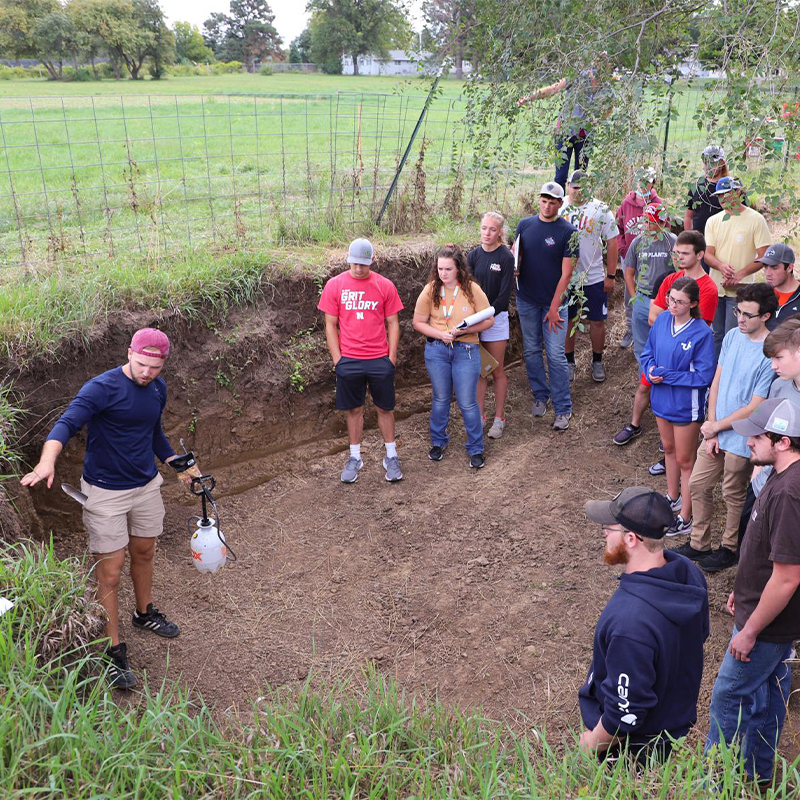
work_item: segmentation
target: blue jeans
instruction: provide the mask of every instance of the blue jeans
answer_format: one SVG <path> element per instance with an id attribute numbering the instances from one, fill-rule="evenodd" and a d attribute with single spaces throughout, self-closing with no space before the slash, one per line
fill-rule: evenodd
<path id="1" fill-rule="evenodd" d="M 643 295 L 637 292 L 632 307 L 631 327 L 633 336 L 633 347 L 634 355 L 639 363 L 641 355 L 648 338 L 650 330 L 648 319 L 651 298 Z"/>
<path id="2" fill-rule="evenodd" d="M 476 388 L 480 372 L 479 344 L 457 342 L 451 347 L 443 342 L 437 340 L 425 344 L 425 363 L 430 377 L 432 389 L 432 405 L 430 417 L 431 445 L 445 447 L 449 440 L 447 429 L 453 390 L 462 416 L 467 436 L 466 449 L 470 456 L 484 452 L 483 429 L 480 412 L 476 397 Z"/>
<path id="3" fill-rule="evenodd" d="M 718 358 L 721 350 L 723 340 L 726 333 L 737 326 L 737 321 L 732 309 L 736 304 L 736 297 L 720 296 L 712 326 L 713 335 L 717 358 Z"/>
<path id="4" fill-rule="evenodd" d="M 589 154 L 588 137 L 577 134 L 566 139 L 556 138 L 556 146 L 558 153 L 556 160 L 556 167 L 554 181 L 565 188 L 570 172 L 570 164 L 574 151 L 575 169 L 587 170 L 588 164 L 588 158 Z"/>
<path id="5" fill-rule="evenodd" d="M 772 776 L 776 749 L 786 715 L 786 707 L 791 689 L 791 668 L 785 661 L 791 654 L 792 644 L 757 641 L 749 656 L 750 662 L 739 662 L 726 650 L 714 687 L 709 710 L 710 728 L 705 745 L 706 754 L 722 738 L 728 745 L 738 737 L 742 739 L 742 755 L 748 775 L 759 780 L 769 780 Z M 738 631 L 734 625 L 733 636 Z"/>
<path id="6" fill-rule="evenodd" d="M 546 402 L 552 397 L 555 415 L 571 414 L 572 408 L 569 379 L 569 370 L 565 354 L 565 344 L 568 326 L 566 305 L 559 309 L 559 315 L 563 323 L 555 332 L 549 331 L 545 316 L 550 308 L 531 304 L 517 295 L 517 307 L 523 339 L 523 352 L 528 379 L 534 398 L 537 402 Z M 549 384 L 545 372 L 543 350 L 547 357 Z"/>

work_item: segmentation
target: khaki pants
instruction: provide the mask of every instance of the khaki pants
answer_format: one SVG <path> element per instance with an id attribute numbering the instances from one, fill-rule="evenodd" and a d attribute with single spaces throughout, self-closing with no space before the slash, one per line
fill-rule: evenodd
<path id="1" fill-rule="evenodd" d="M 704 441 L 698 449 L 697 459 L 691 474 L 690 485 L 692 501 L 693 521 L 691 544 L 697 550 L 711 550 L 711 524 L 713 517 L 713 491 L 718 482 L 722 479 L 722 493 L 726 508 L 725 526 L 722 538 L 722 546 L 736 553 L 738 542 L 739 523 L 753 466 L 748 459 L 729 452 L 720 451 L 713 457 L 707 456 Z"/>

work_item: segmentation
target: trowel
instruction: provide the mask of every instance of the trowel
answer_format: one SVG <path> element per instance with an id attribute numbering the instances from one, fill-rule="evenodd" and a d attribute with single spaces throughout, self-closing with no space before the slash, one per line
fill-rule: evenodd
<path id="1" fill-rule="evenodd" d="M 70 497 L 78 502 L 84 507 L 88 499 L 87 495 L 80 491 L 70 484 L 66 483 L 62 483 L 61 486 L 62 490 Z"/>

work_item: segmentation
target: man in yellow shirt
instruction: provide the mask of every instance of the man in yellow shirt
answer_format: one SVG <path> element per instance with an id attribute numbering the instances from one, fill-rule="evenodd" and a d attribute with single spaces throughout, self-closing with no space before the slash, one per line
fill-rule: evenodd
<path id="1" fill-rule="evenodd" d="M 710 274 L 718 288 L 719 301 L 712 327 L 717 354 L 719 355 L 724 335 L 738 324 L 732 310 L 736 303 L 736 290 L 740 285 L 754 282 L 758 279 L 756 274 L 763 266 L 759 260 L 771 243 L 771 237 L 766 221 L 760 213 L 744 205 L 742 182 L 735 177 L 727 176 L 719 179 L 714 195 L 718 196 L 723 210 L 707 219 L 705 233 L 706 242 L 705 261 L 710 268 Z"/>

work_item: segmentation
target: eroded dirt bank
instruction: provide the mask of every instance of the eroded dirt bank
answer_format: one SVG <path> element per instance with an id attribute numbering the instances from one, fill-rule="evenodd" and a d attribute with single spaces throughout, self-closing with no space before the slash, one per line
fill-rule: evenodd
<path id="1" fill-rule="evenodd" d="M 425 252 L 382 264 L 382 271 L 398 283 L 405 306 L 401 353 L 398 438 L 405 479 L 395 486 L 383 481 L 381 441 L 373 428 L 365 434 L 363 476 L 352 487 L 340 484 L 343 420 L 333 412 L 333 380 L 315 307 L 319 289 L 311 279 L 294 279 L 269 291 L 257 308 L 241 310 L 209 325 L 170 318 L 161 321 L 177 347 L 166 373 L 170 394 L 165 426 L 174 441 L 183 436 L 218 479 L 223 527 L 240 560 L 213 577 L 196 572 L 188 555 L 186 519 L 198 506 L 174 480 L 164 485 L 168 516 L 156 560 L 156 604 L 182 625 L 182 636 L 169 644 L 122 625 L 135 669 L 157 683 L 167 674 L 200 693 L 221 714 L 262 695 L 265 686 L 293 685 L 309 676 L 351 676 L 369 661 L 414 693 L 474 705 L 519 727 L 544 725 L 556 740 L 579 723 L 576 692 L 586 675 L 595 620 L 616 585 L 617 571 L 601 565 L 602 536 L 582 515 L 583 503 L 637 483 L 664 490 L 664 482 L 646 473 L 656 455 L 657 435 L 652 418 L 647 418 L 645 434 L 627 448 L 614 448 L 609 439 L 627 420 L 636 380 L 632 353 L 618 349 L 618 307 L 612 310 L 607 383 L 594 385 L 588 375 L 588 342 L 579 339 L 579 375 L 574 385 L 575 417 L 566 434 L 551 431 L 551 417 L 535 421 L 529 414 L 530 394 L 522 367 L 512 365 L 507 434 L 489 445 L 486 469 L 468 469 L 458 411 L 453 407 L 451 446 L 441 464 L 428 461 L 427 414 L 430 398 L 418 335 L 410 329 L 410 308 L 423 281 Z M 124 353 L 131 330 L 154 319 L 134 316 L 115 319 L 94 337 L 90 351 L 20 377 L 31 414 L 28 446 L 34 455 L 48 426 L 85 379 L 115 363 L 110 353 Z M 59 493 L 35 490 L 29 516 L 43 531 L 52 530 L 61 553 L 84 552 L 77 507 Z M 709 578 L 712 623 L 700 709 L 700 731 L 706 728 L 708 696 L 731 629 L 724 603 L 734 578 L 731 571 Z M 82 442 L 69 446 L 58 478 L 78 479 Z M 797 729 L 787 725 L 783 743 L 787 756 L 797 752 Z M 122 587 L 121 608 L 133 608 L 128 581 Z M 291 387 L 299 363 L 303 392 Z"/>

